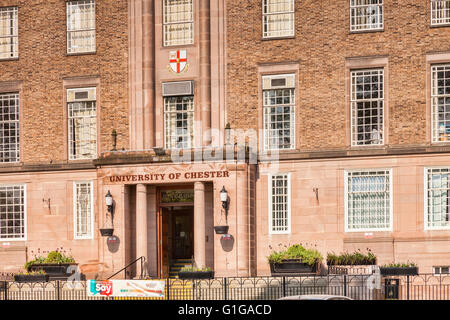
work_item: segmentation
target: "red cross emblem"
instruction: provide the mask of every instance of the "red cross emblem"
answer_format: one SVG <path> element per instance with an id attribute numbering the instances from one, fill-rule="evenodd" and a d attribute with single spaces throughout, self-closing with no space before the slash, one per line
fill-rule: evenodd
<path id="1" fill-rule="evenodd" d="M 181 73 L 186 70 L 187 64 L 187 57 L 186 50 L 179 50 L 175 51 L 171 51 L 169 56 L 170 70 L 176 73 Z"/>

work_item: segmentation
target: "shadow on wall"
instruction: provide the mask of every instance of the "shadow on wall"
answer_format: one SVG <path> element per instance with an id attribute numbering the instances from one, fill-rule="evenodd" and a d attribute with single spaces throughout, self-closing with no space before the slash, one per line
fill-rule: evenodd
<path id="1" fill-rule="evenodd" d="M 228 234 L 226 235 L 222 235 L 220 242 L 222 247 L 225 252 L 231 252 L 233 249 L 235 241 L 233 236 Z"/>

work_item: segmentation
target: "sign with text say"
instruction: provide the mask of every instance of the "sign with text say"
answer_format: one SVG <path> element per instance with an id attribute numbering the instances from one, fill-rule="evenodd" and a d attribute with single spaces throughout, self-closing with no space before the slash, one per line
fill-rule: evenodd
<path id="1" fill-rule="evenodd" d="M 160 298 L 164 297 L 165 285 L 165 281 L 151 280 L 109 280 L 103 281 L 93 280 L 89 280 L 86 287 L 88 297 L 97 297 L 101 296 L 106 297 L 149 297 Z"/>

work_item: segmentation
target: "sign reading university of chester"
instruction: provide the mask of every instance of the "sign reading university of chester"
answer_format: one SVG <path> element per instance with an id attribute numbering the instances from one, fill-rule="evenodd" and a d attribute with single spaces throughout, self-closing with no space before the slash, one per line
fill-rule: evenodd
<path id="1" fill-rule="evenodd" d="M 124 175 L 114 175 L 106 178 L 108 183 L 125 183 L 123 184 L 131 183 L 129 184 L 146 182 L 148 183 L 153 182 L 176 181 L 196 180 L 209 179 L 222 178 L 226 178 L 230 177 L 229 171 L 196 171 L 198 172 L 170 173 L 148 173 L 144 174 Z"/>

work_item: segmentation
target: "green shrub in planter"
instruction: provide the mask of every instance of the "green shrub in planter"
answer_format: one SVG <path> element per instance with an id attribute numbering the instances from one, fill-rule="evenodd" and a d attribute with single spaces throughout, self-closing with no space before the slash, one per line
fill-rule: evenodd
<path id="1" fill-rule="evenodd" d="M 346 252 L 338 255 L 334 253 L 327 253 L 327 266 L 351 266 L 376 265 L 377 259 L 375 255 L 369 250 L 366 255 L 362 253 L 358 250 L 357 252 L 351 253 Z"/>
<path id="2" fill-rule="evenodd" d="M 319 251 L 312 249 L 307 249 L 300 245 L 297 244 L 290 247 L 285 251 L 273 252 L 268 258 L 268 262 L 271 264 L 280 264 L 284 262 L 282 261 L 289 260 L 301 260 L 301 262 L 308 265 L 312 267 L 315 266 L 322 261 L 323 258 Z"/>

